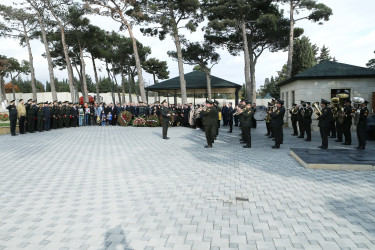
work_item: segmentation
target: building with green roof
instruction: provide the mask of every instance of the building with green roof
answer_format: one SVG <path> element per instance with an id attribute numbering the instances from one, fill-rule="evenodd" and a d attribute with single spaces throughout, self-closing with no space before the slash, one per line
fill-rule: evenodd
<path id="1" fill-rule="evenodd" d="M 301 100 L 313 102 L 320 102 L 322 98 L 328 100 L 336 96 L 337 91 L 349 90 L 351 100 L 354 97 L 362 97 L 369 102 L 368 108 L 372 114 L 374 112 L 375 100 L 375 70 L 367 68 L 346 64 L 330 61 L 324 61 L 289 79 L 284 81 L 279 84 L 280 90 L 280 96 L 285 102 L 285 108 L 291 108 L 293 102 L 299 104 Z M 290 124 L 290 116 L 288 112 L 284 119 Z M 313 129 L 317 129 L 317 121 L 313 122 Z"/>

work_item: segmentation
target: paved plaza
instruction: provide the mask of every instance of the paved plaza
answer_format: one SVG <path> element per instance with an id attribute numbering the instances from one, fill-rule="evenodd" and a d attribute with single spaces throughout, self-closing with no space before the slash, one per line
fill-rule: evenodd
<path id="1" fill-rule="evenodd" d="M 313 133 L 313 141 L 308 143 L 289 135 L 293 132 L 288 128 L 284 129 L 284 143 L 279 150 L 271 150 L 272 140 L 265 137 L 265 125 L 261 122 L 256 130 L 252 130 L 252 149 L 245 149 L 239 143 L 238 128 L 231 134 L 226 133 L 227 127 L 222 130 L 212 149 L 204 149 L 205 137 L 203 131 L 186 128 L 170 128 L 168 132 L 169 140 L 161 140 L 161 128 L 105 127 L 91 127 L 71 128 L 18 136 L 0 135 L 0 249 L 173 249 L 177 250 L 192 249 L 200 250 L 253 249 L 375 249 L 375 172 L 361 171 L 308 170 L 302 167 L 289 155 L 290 147 L 305 147 L 316 148 L 321 142 L 317 131 Z M 353 145 L 349 147 L 329 140 L 329 148 L 352 148 L 358 144 L 353 131 Z M 375 149 L 375 142 L 370 140 L 366 149 Z"/>

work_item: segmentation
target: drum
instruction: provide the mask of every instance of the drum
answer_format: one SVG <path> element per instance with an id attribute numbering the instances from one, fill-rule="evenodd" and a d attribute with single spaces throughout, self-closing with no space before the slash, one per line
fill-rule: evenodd
<path id="1" fill-rule="evenodd" d="M 267 113 L 267 108 L 264 106 L 260 106 L 256 107 L 254 115 L 254 119 L 258 121 L 262 121 L 265 120 Z"/>

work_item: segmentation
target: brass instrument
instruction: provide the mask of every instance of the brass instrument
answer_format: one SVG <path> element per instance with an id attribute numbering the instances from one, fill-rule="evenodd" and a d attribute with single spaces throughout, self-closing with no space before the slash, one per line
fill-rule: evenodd
<path id="1" fill-rule="evenodd" d="M 291 108 L 293 109 L 288 109 L 288 112 L 290 110 L 293 115 L 296 115 L 298 113 L 298 109 L 294 106 L 294 107 Z"/>
<path id="2" fill-rule="evenodd" d="M 301 116 L 304 116 L 306 109 L 305 107 L 302 107 L 300 108 L 301 112 Z"/>
<path id="3" fill-rule="evenodd" d="M 349 96 L 348 94 L 344 93 L 339 93 L 341 94 L 337 94 L 336 97 L 340 99 L 339 100 L 337 115 L 339 123 L 342 124 L 344 120 L 343 114 L 345 113 L 344 111 L 345 101 Z"/>
<path id="4" fill-rule="evenodd" d="M 360 114 L 361 104 L 365 102 L 364 98 L 358 97 L 354 97 L 353 100 L 353 105 L 356 110 L 356 111 L 353 118 L 353 123 L 356 127 L 358 125 L 359 119 Z"/>
<path id="5" fill-rule="evenodd" d="M 274 112 L 274 109 L 276 105 L 271 106 L 270 104 L 267 108 L 267 114 L 265 118 L 265 120 L 268 124 L 270 122 L 271 118 L 269 112 L 270 111 Z"/>
<path id="6" fill-rule="evenodd" d="M 243 109 L 239 108 L 234 112 L 233 116 L 241 114 L 243 111 Z"/>
<path id="7" fill-rule="evenodd" d="M 319 102 L 314 102 L 312 105 L 313 111 L 317 119 L 318 118 L 322 115 L 322 113 L 319 107 Z"/>
<path id="8" fill-rule="evenodd" d="M 331 106 L 331 111 L 333 115 L 334 118 L 337 118 L 338 116 L 339 102 L 339 98 L 337 97 L 333 97 L 332 99 L 331 97 L 332 108 Z"/>

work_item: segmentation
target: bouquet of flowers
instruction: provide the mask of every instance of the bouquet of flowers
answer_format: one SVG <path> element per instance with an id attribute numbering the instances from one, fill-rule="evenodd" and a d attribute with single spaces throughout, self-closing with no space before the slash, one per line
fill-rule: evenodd
<path id="1" fill-rule="evenodd" d="M 9 117 L 8 114 L 3 113 L 5 114 L 0 113 L 0 121 L 9 121 Z"/>
<path id="2" fill-rule="evenodd" d="M 134 127 L 145 127 L 146 125 L 146 119 L 139 117 L 138 117 L 134 119 L 133 124 Z"/>
<path id="3" fill-rule="evenodd" d="M 128 111 L 125 111 L 121 112 L 119 116 L 118 121 L 121 126 L 129 126 L 131 122 L 132 118 L 132 114 Z"/>
<path id="4" fill-rule="evenodd" d="M 161 126 L 160 125 L 160 121 L 158 116 L 156 115 L 153 115 L 149 116 L 146 120 L 146 126 L 153 127 Z"/>

